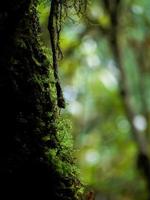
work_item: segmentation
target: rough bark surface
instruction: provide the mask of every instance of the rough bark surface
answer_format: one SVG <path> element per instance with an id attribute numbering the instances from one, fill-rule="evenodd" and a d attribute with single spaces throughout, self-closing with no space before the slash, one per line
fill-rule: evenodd
<path id="1" fill-rule="evenodd" d="M 5 200 L 9 196 L 16 199 L 29 198 L 34 197 L 34 199 L 41 197 L 43 199 L 57 199 L 66 200 L 81 199 L 79 194 L 80 184 L 76 177 L 73 165 L 73 160 L 65 150 L 61 151 L 64 147 L 61 146 L 57 126 L 58 110 L 56 102 L 56 97 L 55 82 L 50 63 L 43 51 L 40 43 L 39 34 L 39 26 L 36 9 L 37 0 L 24 0 L 5 0 L 0 7 L 0 63 L 1 67 L 0 80 L 0 113 L 0 131 L 1 135 L 0 144 L 1 163 L 0 168 L 0 172 L 1 188 L 4 194 Z"/>

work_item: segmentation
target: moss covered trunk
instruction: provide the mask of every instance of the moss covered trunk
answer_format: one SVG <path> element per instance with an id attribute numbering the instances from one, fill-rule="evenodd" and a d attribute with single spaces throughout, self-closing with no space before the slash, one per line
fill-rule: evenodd
<path id="1" fill-rule="evenodd" d="M 0 151 L 1 157 L 0 174 L 2 186 L 2 191 L 4 192 L 5 198 L 9 195 L 13 198 L 21 199 L 25 197 L 28 198 L 34 197 L 34 199 L 40 196 L 44 199 L 57 199 L 66 200 L 81 199 L 80 194 L 80 183 L 76 177 L 71 150 L 70 144 L 64 144 L 63 138 L 68 137 L 66 132 L 63 128 L 62 122 L 58 118 L 58 109 L 56 101 L 56 95 L 55 82 L 51 65 L 49 60 L 43 51 L 39 36 L 39 24 L 36 9 L 37 0 L 12 0 L 5 0 L 0 7 L 0 63 L 1 67 L 0 78 L 0 125 L 0 132 L 1 136 L 0 143 Z"/>

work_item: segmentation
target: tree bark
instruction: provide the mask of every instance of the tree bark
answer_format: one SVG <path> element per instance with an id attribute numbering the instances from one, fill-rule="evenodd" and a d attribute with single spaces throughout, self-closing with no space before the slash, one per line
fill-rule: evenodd
<path id="1" fill-rule="evenodd" d="M 37 0 L 5 0 L 0 7 L 0 63 L 1 67 L 0 80 L 0 89 L 1 93 L 0 102 L 0 134 L 1 132 L 0 149 L 1 158 L 0 173 L 1 189 L 5 199 L 10 196 L 15 199 L 30 198 L 37 198 L 58 200 L 81 199 L 79 192 L 81 185 L 76 176 L 74 168 L 73 159 L 70 154 L 66 155 L 60 150 L 64 148 L 60 142 L 58 131 L 59 128 L 57 123 L 59 110 L 56 101 L 56 96 L 55 81 L 52 68 L 50 62 L 42 49 L 39 36 L 39 25 L 36 8 Z M 68 170 L 64 169 L 68 167 Z"/>

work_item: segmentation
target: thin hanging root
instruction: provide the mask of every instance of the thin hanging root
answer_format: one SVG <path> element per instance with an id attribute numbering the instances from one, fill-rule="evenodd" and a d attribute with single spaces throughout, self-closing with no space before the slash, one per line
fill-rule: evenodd
<path id="1" fill-rule="evenodd" d="M 62 53 L 59 44 L 59 37 L 61 29 L 62 18 L 63 14 L 65 16 L 67 16 L 67 10 L 70 9 L 74 8 L 75 9 L 77 14 L 85 14 L 85 12 L 88 0 L 51 0 L 51 5 L 49 18 L 48 27 L 49 32 L 50 36 L 51 46 L 53 58 L 53 65 L 54 75 L 56 83 L 57 97 L 57 105 L 61 108 L 65 108 L 65 101 L 63 95 L 62 89 L 60 83 L 59 75 L 58 70 L 58 61 L 59 57 L 62 57 Z"/>
<path id="2" fill-rule="evenodd" d="M 60 53 L 59 42 L 59 35 L 61 28 L 61 5 L 59 1 L 60 0 L 52 0 L 51 3 L 50 13 L 49 17 L 48 28 L 50 36 L 51 45 L 53 60 L 53 65 L 54 75 L 56 83 L 55 82 L 57 94 L 57 104 L 59 108 L 65 108 L 65 101 L 63 95 L 62 89 L 60 83 L 59 75 L 58 70 L 58 57 Z"/>

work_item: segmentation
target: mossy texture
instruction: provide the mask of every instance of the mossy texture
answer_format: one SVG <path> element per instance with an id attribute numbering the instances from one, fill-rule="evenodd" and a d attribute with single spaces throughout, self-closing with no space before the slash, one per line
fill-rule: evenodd
<path id="1" fill-rule="evenodd" d="M 77 177 L 76 168 L 74 164 L 72 141 L 68 132 L 68 123 L 59 116 L 60 110 L 57 105 L 55 81 L 49 55 L 47 55 L 40 41 L 39 32 L 40 31 L 36 8 L 37 1 L 26 0 L 22 1 L 18 0 L 10 1 L 6 0 L 0 10 L 0 63 L 1 67 L 0 84 L 1 97 L 0 101 L 1 117 L 0 116 L 1 124 L 1 149 L 0 149 L 2 165 L 0 167 L 1 180 L 3 183 L 3 191 L 5 191 L 5 197 L 11 193 L 11 197 L 18 199 L 34 197 L 34 199 L 41 196 L 43 200 L 46 199 L 76 200 L 81 198 L 82 191 L 80 182 Z"/>

